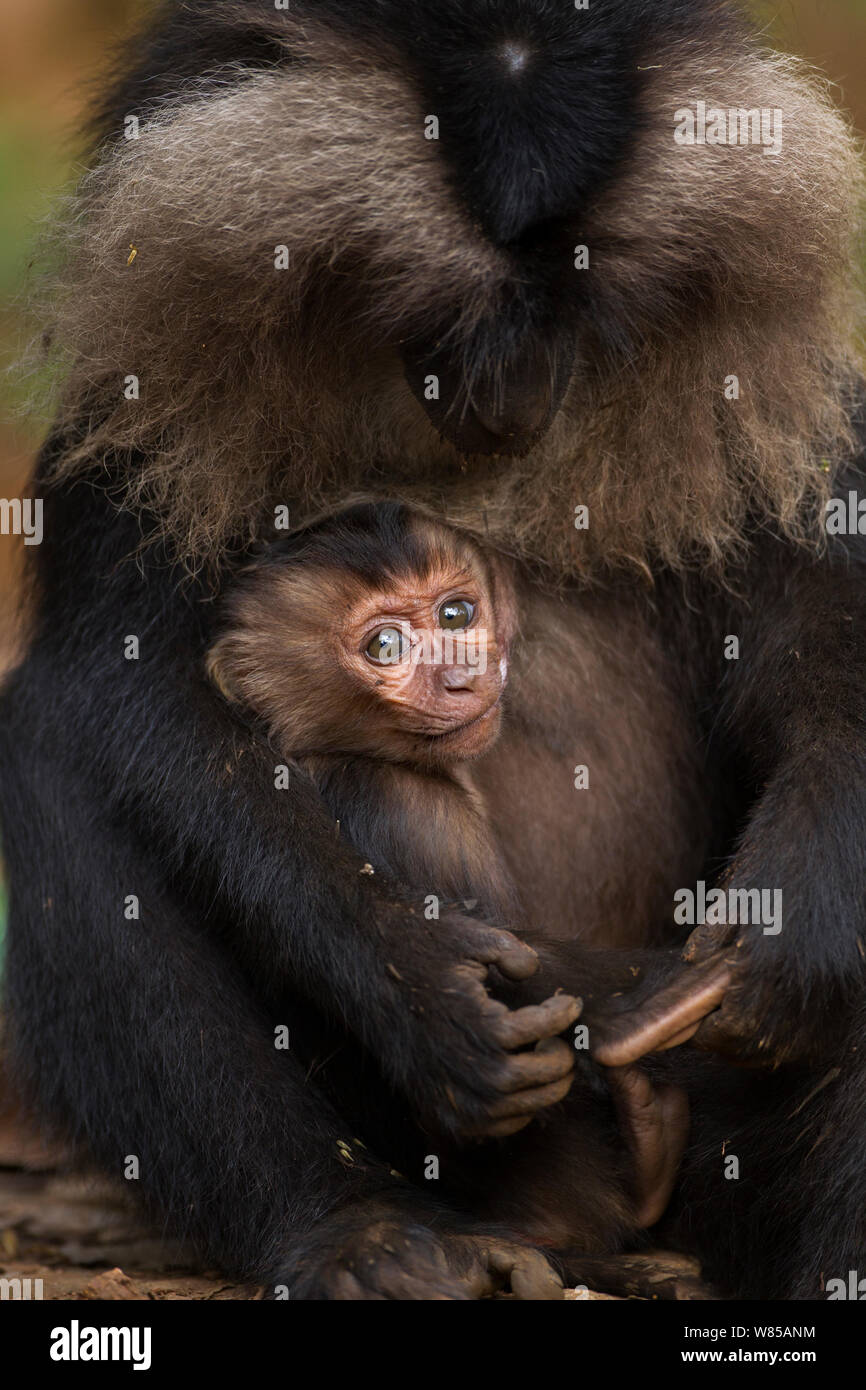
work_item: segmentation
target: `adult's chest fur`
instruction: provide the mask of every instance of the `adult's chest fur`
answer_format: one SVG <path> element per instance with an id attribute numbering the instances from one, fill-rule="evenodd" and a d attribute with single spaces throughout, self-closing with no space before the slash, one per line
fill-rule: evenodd
<path id="1" fill-rule="evenodd" d="M 709 794 L 696 721 L 661 641 L 638 607 L 600 593 L 556 599 L 529 592 L 525 597 L 508 691 L 508 708 L 500 741 L 471 769 L 524 907 L 527 924 L 559 938 L 620 947 L 660 941 L 671 935 L 673 891 L 699 878 L 709 839 Z"/>

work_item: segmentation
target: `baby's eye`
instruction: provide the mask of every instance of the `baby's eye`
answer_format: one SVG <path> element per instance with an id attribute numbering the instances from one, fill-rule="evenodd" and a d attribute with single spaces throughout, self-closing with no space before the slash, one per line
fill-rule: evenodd
<path id="1" fill-rule="evenodd" d="M 371 660 L 380 664 L 393 664 L 399 662 L 405 653 L 408 644 L 403 633 L 399 628 L 391 627 L 385 627 L 373 635 L 366 648 L 366 653 Z"/>
<path id="2" fill-rule="evenodd" d="M 440 608 L 438 616 L 439 626 L 444 629 L 459 629 L 467 627 L 474 617 L 475 608 L 473 604 L 465 600 L 453 600 L 443 604 Z"/>

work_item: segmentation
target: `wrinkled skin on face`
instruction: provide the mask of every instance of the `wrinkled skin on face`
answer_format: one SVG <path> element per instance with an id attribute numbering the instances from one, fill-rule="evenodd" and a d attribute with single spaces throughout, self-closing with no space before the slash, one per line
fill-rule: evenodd
<path id="1" fill-rule="evenodd" d="M 291 554 L 272 551 L 229 598 L 226 630 L 209 655 L 210 672 L 225 694 L 261 712 L 281 747 L 292 756 L 344 753 L 431 768 L 481 756 L 497 738 L 501 723 L 500 702 L 507 678 L 509 649 L 516 621 L 513 588 L 505 566 L 455 531 L 418 516 L 400 530 L 397 550 L 386 509 L 364 506 L 298 539 Z"/>
<path id="2" fill-rule="evenodd" d="M 403 750 L 411 760 L 440 761 L 479 756 L 494 742 L 501 724 L 500 701 L 506 678 L 507 659 L 498 639 L 490 596 L 475 573 L 465 569 L 431 576 L 427 583 L 364 596 L 350 614 L 338 638 L 338 656 L 351 681 L 375 696 L 395 749 Z"/>

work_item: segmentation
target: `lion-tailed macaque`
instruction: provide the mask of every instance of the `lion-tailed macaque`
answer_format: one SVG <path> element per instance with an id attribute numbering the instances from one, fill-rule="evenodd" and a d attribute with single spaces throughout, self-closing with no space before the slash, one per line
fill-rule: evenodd
<path id="1" fill-rule="evenodd" d="M 861 147 L 821 81 L 768 43 L 734 0 L 315 0 L 164 0 L 131 39 L 93 112 L 81 185 L 57 215 L 35 340 L 56 389 L 52 426 L 30 483 L 44 503 L 44 538 L 27 552 L 29 605 L 20 662 L 0 692 L 0 829 L 10 904 L 4 968 L 4 1041 L 17 1087 L 108 1175 L 139 1153 L 141 1199 L 160 1227 L 191 1240 L 210 1266 L 306 1300 L 563 1296 L 545 1251 L 482 1220 L 491 1178 L 467 1201 L 402 1153 L 420 1131 L 461 1141 L 527 1111 L 538 1119 L 504 1144 L 534 1144 L 563 1061 L 525 1048 L 568 1029 L 581 997 L 598 1062 L 675 1070 L 705 1050 L 666 1239 L 701 1256 L 711 1282 L 743 1298 L 823 1298 L 829 1279 L 866 1266 L 866 749 L 866 549 L 855 502 L 866 490 L 866 394 L 861 377 Z M 504 873 L 488 857 L 478 895 L 512 891 L 543 943 L 461 907 L 427 919 L 424 895 L 408 892 L 347 837 L 368 813 L 351 803 L 337 816 L 293 758 L 283 780 L 264 726 L 224 700 L 204 671 L 219 606 L 286 511 L 294 531 L 358 498 L 391 500 L 446 519 L 517 575 L 517 626 L 497 743 L 459 768 L 481 802 Z M 675 910 L 698 886 L 745 903 L 783 895 L 785 921 Z M 633 989 L 597 986 L 591 966 L 607 950 L 638 971 Z M 304 704 L 334 709 L 330 688 L 309 681 Z M 720 142 L 701 129 L 709 109 L 726 114 Z M 142 910 L 131 937 L 121 907 L 133 892 Z M 411 870 L 436 839 L 413 833 Z M 718 951 L 730 963 L 730 988 L 711 976 Z M 274 1027 L 289 1029 L 291 1048 L 273 1048 Z"/>
<path id="2" fill-rule="evenodd" d="M 499 807 L 484 766 L 491 760 L 527 760 L 531 792 L 557 772 L 546 740 L 517 729 L 508 712 L 509 663 L 520 650 L 517 570 L 452 528 L 397 503 L 365 503 L 347 509 L 272 544 L 226 596 L 223 630 L 207 656 L 209 673 L 224 694 L 260 719 L 281 756 L 298 764 L 311 777 L 343 836 L 365 857 L 369 873 L 384 873 L 423 896 L 433 916 L 444 899 L 511 928 L 529 930 L 543 960 L 546 935 L 567 942 L 577 938 L 575 913 L 566 909 L 568 888 L 576 889 L 569 843 L 574 821 L 566 817 L 538 856 L 514 804 Z M 513 1145 L 514 1177 L 487 1197 L 486 1215 L 500 1217 L 504 1207 L 526 1232 L 543 1243 L 605 1249 L 630 1225 L 651 1225 L 665 1209 L 686 1135 L 686 1097 L 629 1066 L 608 1070 L 611 1094 L 635 1164 L 629 1177 L 600 1116 L 600 1103 L 583 1094 L 569 1116 L 544 1127 L 543 1139 Z M 651 1011 L 632 1010 L 599 1022 L 598 1052 L 616 1059 L 617 1029 L 639 1036 L 636 1055 L 686 1039 L 722 998 L 725 974 L 710 970 L 700 999 L 690 970 L 687 997 L 672 997 L 665 1012 L 654 995 Z M 570 955 L 573 975 L 608 992 L 633 980 L 621 954 L 585 948 Z M 525 1056 L 538 1081 L 541 1055 L 546 1069 L 545 1106 L 564 1099 L 572 1083 L 571 1055 L 563 1043 L 550 1041 Z M 484 1159 L 451 1157 L 465 1181 L 476 1174 L 475 1206 L 484 1205 Z M 506 1137 L 530 1124 L 532 1111 L 496 1120 L 485 1134 Z M 547 902 L 564 908 L 553 922 L 537 917 L 537 884 L 552 880 Z M 547 616 L 551 661 L 558 659 L 553 604 Z"/>
<path id="3" fill-rule="evenodd" d="M 273 546 L 227 596 L 227 626 L 209 654 L 209 673 L 227 696 L 248 706 L 264 723 L 282 756 L 298 761 L 315 782 L 345 837 L 363 853 L 373 869 L 445 900 L 472 900 L 482 914 L 512 923 L 521 915 L 520 898 L 496 839 L 474 769 L 501 737 L 510 648 L 516 620 L 514 587 L 505 564 L 488 560 L 470 539 L 396 505 L 354 507 Z"/>

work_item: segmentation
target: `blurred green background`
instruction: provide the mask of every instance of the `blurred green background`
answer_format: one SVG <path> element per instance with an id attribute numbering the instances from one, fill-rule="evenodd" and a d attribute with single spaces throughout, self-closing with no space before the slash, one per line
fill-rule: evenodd
<path id="1" fill-rule="evenodd" d="M 149 7 L 146 0 L 0 0 L 0 368 L 10 368 L 21 349 L 23 326 L 21 296 L 35 234 L 55 195 L 76 173 L 76 124 L 116 39 Z M 866 0 L 761 0 L 753 5 L 770 41 L 803 55 L 821 67 L 838 86 L 838 99 L 850 112 L 859 130 L 866 135 Z M 24 392 L 13 371 L 4 370 L 0 376 L 0 497 L 19 494 L 45 423 L 22 414 Z M 14 652 L 14 630 L 8 617 L 13 609 L 19 551 L 14 537 L 0 537 L 0 668 Z M 4 909 L 0 890 L 0 918 Z"/>

